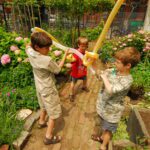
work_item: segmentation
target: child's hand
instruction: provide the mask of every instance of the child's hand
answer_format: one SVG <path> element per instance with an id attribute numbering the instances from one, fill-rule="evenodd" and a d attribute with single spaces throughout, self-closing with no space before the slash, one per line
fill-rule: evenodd
<path id="1" fill-rule="evenodd" d="M 101 76 L 96 72 L 95 71 L 95 75 L 97 79 L 97 80 L 101 80 Z"/>
<path id="2" fill-rule="evenodd" d="M 69 50 L 68 48 L 65 52 L 65 55 L 67 55 L 69 51 Z"/>
<path id="3" fill-rule="evenodd" d="M 25 47 L 27 48 L 27 47 L 31 46 L 31 43 L 26 43 Z"/>
<path id="4" fill-rule="evenodd" d="M 73 52 L 70 48 L 68 51 L 68 54 L 73 54 Z"/>
<path id="5" fill-rule="evenodd" d="M 105 70 L 105 72 L 103 71 L 101 71 L 101 77 L 102 79 L 106 79 L 108 74 Z"/>

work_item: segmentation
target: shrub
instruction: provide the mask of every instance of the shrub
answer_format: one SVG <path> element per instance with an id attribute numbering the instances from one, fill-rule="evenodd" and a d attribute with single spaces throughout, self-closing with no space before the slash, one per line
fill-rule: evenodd
<path id="1" fill-rule="evenodd" d="M 141 61 L 137 66 L 133 68 L 131 72 L 134 80 L 133 85 L 134 88 L 140 88 L 144 89 L 145 92 L 149 92 L 150 86 L 150 82 L 149 78 L 150 72 L 149 74 L 150 66 L 150 34 L 145 32 L 141 30 L 140 31 L 133 33 L 123 37 L 119 37 L 114 39 L 105 41 L 100 53 L 100 57 L 104 63 L 105 62 L 107 61 L 111 62 L 112 59 L 113 61 L 113 56 L 115 52 L 129 46 L 134 47 L 141 53 Z"/>
<path id="2" fill-rule="evenodd" d="M 20 134 L 23 128 L 23 123 L 25 122 L 17 120 L 16 116 L 16 112 L 15 105 L 14 103 L 11 103 L 11 106 L 9 100 L 5 101 L 4 102 L 1 98 L 0 101 L 0 134 L 1 132 L 0 137 L 0 146 L 4 144 L 9 144 L 11 148 L 12 147 L 12 143 Z"/>

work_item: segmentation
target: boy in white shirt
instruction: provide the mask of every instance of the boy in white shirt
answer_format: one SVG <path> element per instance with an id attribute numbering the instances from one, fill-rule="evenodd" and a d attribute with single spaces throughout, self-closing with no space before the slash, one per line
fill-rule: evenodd
<path id="1" fill-rule="evenodd" d="M 59 65 L 55 62 L 53 61 L 51 57 L 48 56 L 49 48 L 52 44 L 52 40 L 50 39 L 46 33 L 40 32 L 36 32 L 31 34 L 31 45 L 26 47 L 26 52 L 29 58 L 30 63 L 33 69 L 33 71 L 38 100 L 41 110 L 41 112 L 38 126 L 40 127 L 38 128 L 42 128 L 46 126 L 46 113 L 49 117 L 48 126 L 46 133 L 46 135 L 44 141 L 45 144 L 54 144 L 60 142 L 61 138 L 60 136 L 53 136 L 52 132 L 54 128 L 54 125 L 55 119 L 59 118 L 62 112 L 61 109 L 60 100 L 57 89 L 56 88 L 54 80 L 54 74 L 58 74 L 60 71 L 63 65 L 68 51 L 66 51 L 62 60 Z"/>

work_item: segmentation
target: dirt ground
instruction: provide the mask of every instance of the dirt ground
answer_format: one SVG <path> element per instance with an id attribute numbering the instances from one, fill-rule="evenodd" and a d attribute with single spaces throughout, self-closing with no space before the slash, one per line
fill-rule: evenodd
<path id="1" fill-rule="evenodd" d="M 96 101 L 100 86 L 101 86 L 101 82 L 96 79 L 95 76 L 94 77 L 88 69 L 88 84 L 90 91 L 89 93 L 81 91 L 82 83 L 81 81 L 78 82 L 76 86 L 76 97 L 75 102 L 70 102 L 69 99 L 69 92 L 70 84 L 68 81 L 65 85 L 60 91 L 60 95 L 62 107 L 63 115 L 61 118 L 56 121 L 56 126 L 54 132 L 55 134 L 63 136 L 62 137 L 62 142 L 57 144 L 45 146 L 43 143 L 43 140 L 45 136 L 46 128 L 42 129 L 37 129 L 37 122 L 34 126 L 32 130 L 32 134 L 23 150 L 98 150 L 99 148 L 99 143 L 92 140 L 91 139 L 91 134 L 97 129 L 93 128 L 95 127 L 96 105 Z M 100 61 L 96 62 L 95 67 L 99 69 L 103 69 L 103 65 L 102 65 Z"/>

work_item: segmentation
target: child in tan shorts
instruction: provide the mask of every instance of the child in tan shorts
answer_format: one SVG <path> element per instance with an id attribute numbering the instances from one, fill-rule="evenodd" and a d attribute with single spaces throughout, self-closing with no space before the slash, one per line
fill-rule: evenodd
<path id="1" fill-rule="evenodd" d="M 31 34 L 31 45 L 26 47 L 26 52 L 29 58 L 30 63 L 33 69 L 33 71 L 38 100 L 41 110 L 39 122 L 38 126 L 41 128 L 46 126 L 46 115 L 50 116 L 49 117 L 48 126 L 45 137 L 44 142 L 46 145 L 49 144 L 54 144 L 60 142 L 61 138 L 60 136 L 54 136 L 52 132 L 54 128 L 54 125 L 55 119 L 59 118 L 62 112 L 61 109 L 60 100 L 57 89 L 56 88 L 54 80 L 54 74 L 58 74 L 60 71 L 63 65 L 68 51 L 65 52 L 64 56 L 59 65 L 55 62 L 48 56 L 49 48 L 52 44 L 52 40 L 49 38 L 47 34 L 40 32 L 36 32 Z"/>

